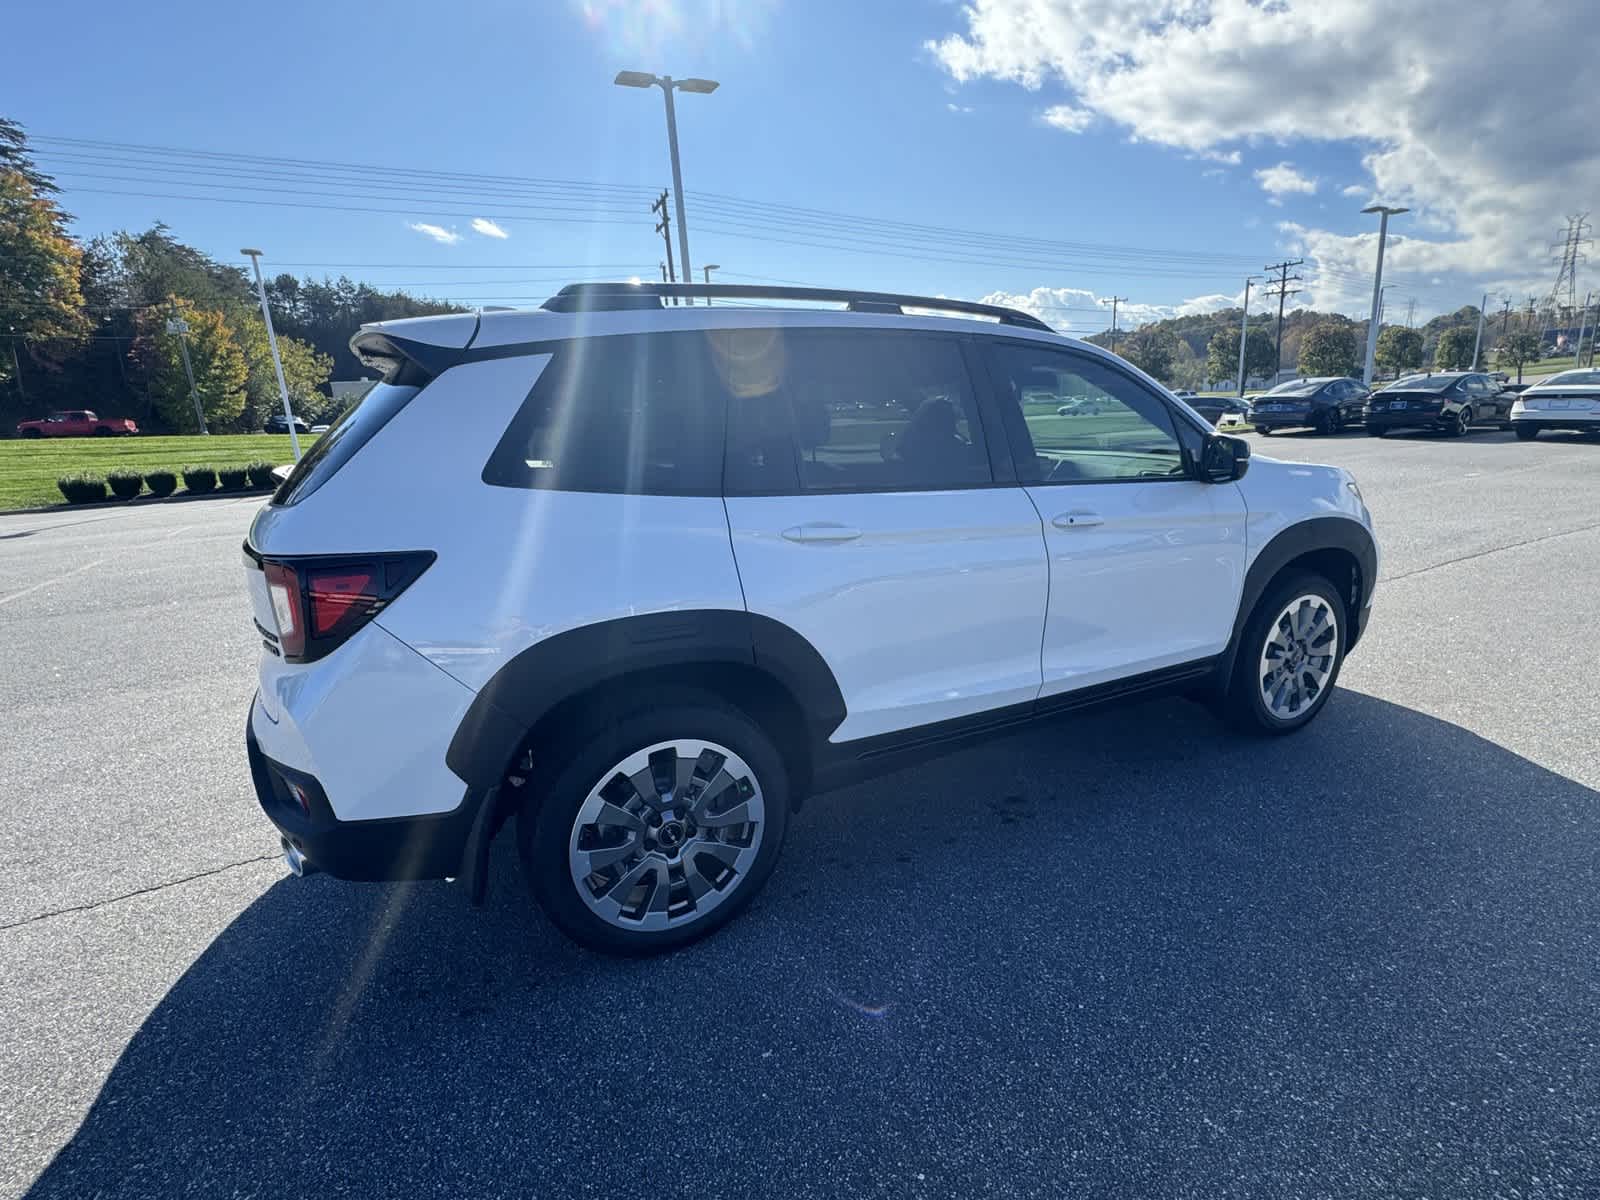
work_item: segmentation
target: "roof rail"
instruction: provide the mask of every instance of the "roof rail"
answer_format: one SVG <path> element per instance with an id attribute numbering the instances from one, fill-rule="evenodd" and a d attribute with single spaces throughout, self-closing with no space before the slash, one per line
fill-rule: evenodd
<path id="1" fill-rule="evenodd" d="M 947 298 L 839 289 L 786 286 L 673 283 L 598 282 L 570 284 L 544 302 L 542 309 L 559 312 L 607 311 L 660 308 L 666 298 L 749 300 L 787 300 L 844 303 L 849 311 L 898 314 L 909 308 L 995 318 L 1001 323 L 1054 333 L 1049 325 L 1031 314 L 1008 307 Z"/>

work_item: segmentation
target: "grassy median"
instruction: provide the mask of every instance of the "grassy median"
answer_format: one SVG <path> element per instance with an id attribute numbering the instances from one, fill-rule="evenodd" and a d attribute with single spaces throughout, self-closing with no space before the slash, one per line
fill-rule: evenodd
<path id="1" fill-rule="evenodd" d="M 293 461 L 289 435 L 245 434 L 241 435 L 98 437 L 0 441 L 0 511 L 66 503 L 57 487 L 58 477 L 80 473 L 103 476 L 118 469 L 144 473 L 164 468 L 178 473 L 185 465 L 241 466 L 260 459 L 280 464 Z M 315 439 L 301 434 L 302 451 Z"/>

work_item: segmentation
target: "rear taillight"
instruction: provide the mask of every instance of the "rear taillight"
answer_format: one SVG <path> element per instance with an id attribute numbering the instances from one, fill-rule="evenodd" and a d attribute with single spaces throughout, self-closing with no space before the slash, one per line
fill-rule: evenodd
<path id="1" fill-rule="evenodd" d="M 278 630 L 279 644 L 285 660 L 293 662 L 310 662 L 327 655 L 369 622 L 424 572 L 436 557 L 431 551 L 346 558 L 262 559 Z"/>

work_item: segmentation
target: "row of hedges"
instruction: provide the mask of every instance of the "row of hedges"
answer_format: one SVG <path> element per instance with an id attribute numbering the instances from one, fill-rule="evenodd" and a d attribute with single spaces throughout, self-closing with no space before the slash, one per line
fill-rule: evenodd
<path id="1" fill-rule="evenodd" d="M 135 499 L 146 487 L 154 497 L 167 497 L 175 492 L 180 474 L 186 493 L 203 494 L 220 488 L 224 491 L 264 490 L 274 486 L 273 471 L 277 465 L 263 460 L 243 466 L 216 468 L 206 465 L 185 466 L 180 472 L 161 470 L 142 473 L 124 470 L 111 471 L 105 477 L 89 474 L 74 474 L 58 478 L 58 487 L 68 502 L 76 504 L 105 501 L 109 492 L 122 501 Z"/>

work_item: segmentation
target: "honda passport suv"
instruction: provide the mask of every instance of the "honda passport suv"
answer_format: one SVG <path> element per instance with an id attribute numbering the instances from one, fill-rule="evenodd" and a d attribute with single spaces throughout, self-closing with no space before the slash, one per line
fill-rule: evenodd
<path id="1" fill-rule="evenodd" d="M 1317 716 L 1367 624 L 1379 562 L 1369 514 L 1348 472 L 1255 457 L 1126 362 L 1014 310 L 927 297 L 731 285 L 571 285 L 536 311 L 448 315 L 364 326 L 351 346 L 384 380 L 317 442 L 254 520 L 243 557 L 263 654 L 245 739 L 257 794 L 293 868 L 357 880 L 453 878 L 480 902 L 494 836 L 514 836 L 532 894 L 559 928 L 587 946 L 630 954 L 667 949 L 712 931 L 751 901 L 769 875 L 800 799 L 981 737 L 1097 704 L 1172 690 L 1209 699 L 1241 729 L 1288 734 Z M 803 302 L 786 307 L 693 306 L 695 298 Z M 1060 413 L 1073 397 L 1091 397 L 1093 412 Z"/>

